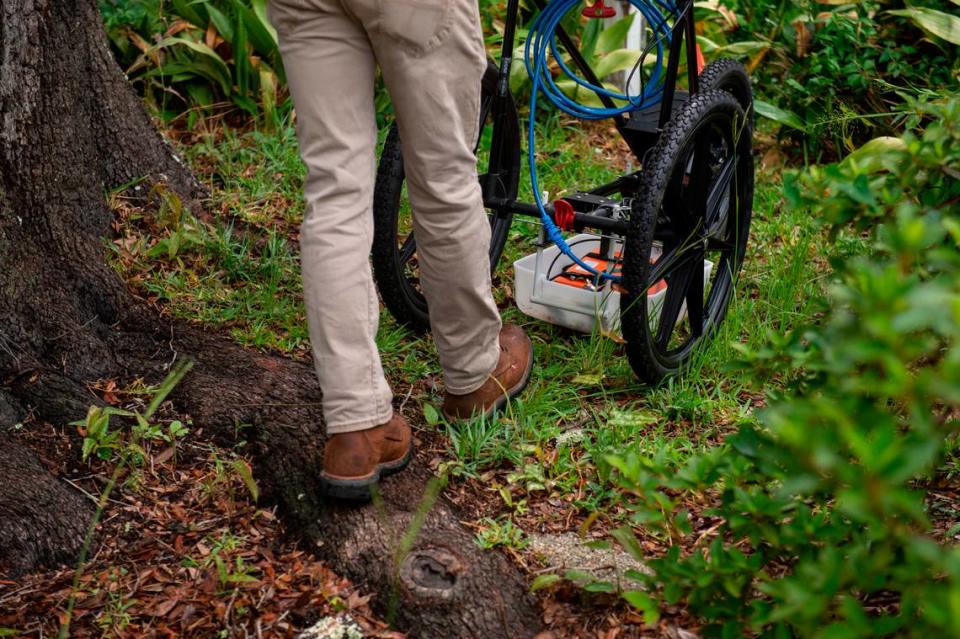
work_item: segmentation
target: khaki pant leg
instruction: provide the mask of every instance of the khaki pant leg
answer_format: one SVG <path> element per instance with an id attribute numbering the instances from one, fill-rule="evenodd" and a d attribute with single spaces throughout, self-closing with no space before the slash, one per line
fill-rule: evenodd
<path id="1" fill-rule="evenodd" d="M 448 391 L 458 394 L 469 393 L 483 384 L 498 362 L 501 321 L 492 295 L 488 253 L 490 229 L 477 176 L 477 161 L 473 150 L 478 136 L 481 80 L 487 64 L 476 0 L 343 0 L 366 26 L 397 116 L 416 236 L 422 287 L 430 308 L 430 320 Z"/>
<path id="2" fill-rule="evenodd" d="M 304 189 L 306 209 L 300 240 L 304 291 L 312 349 L 323 397 L 323 410 L 329 434 L 365 429 L 386 422 L 392 414 L 392 393 L 384 376 L 375 340 L 380 312 L 369 260 L 372 237 L 372 197 L 375 168 L 376 126 L 374 108 L 375 59 L 367 35 L 355 19 L 345 13 L 339 0 L 271 0 L 270 16 L 279 33 L 280 49 L 297 115 L 297 130 L 301 156 L 308 170 Z"/>

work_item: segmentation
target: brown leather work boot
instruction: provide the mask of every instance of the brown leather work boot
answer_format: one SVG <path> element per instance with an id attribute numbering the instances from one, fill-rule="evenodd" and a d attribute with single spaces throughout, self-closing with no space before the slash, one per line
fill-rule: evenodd
<path id="1" fill-rule="evenodd" d="M 443 411 L 448 420 L 461 420 L 482 414 L 488 417 L 504 407 L 509 400 L 521 392 L 529 380 L 533 361 L 533 350 L 531 341 L 519 326 L 507 324 L 502 327 L 499 338 L 501 352 L 497 366 L 486 382 L 479 389 L 464 395 L 445 394 Z"/>
<path id="2" fill-rule="evenodd" d="M 384 477 L 402 470 L 408 463 L 412 454 L 412 440 L 410 426 L 401 415 L 394 413 L 390 420 L 384 424 L 365 430 L 332 435 L 325 444 L 323 470 L 320 475 L 322 489 L 326 495 L 340 499 L 366 500 L 371 498 L 370 487 Z"/>

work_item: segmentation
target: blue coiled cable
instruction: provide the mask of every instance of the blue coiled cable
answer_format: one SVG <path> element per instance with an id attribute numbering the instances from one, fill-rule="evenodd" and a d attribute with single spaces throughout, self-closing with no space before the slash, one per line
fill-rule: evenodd
<path id="1" fill-rule="evenodd" d="M 632 96 L 595 85 L 578 76 L 564 61 L 557 48 L 556 31 L 567 13 L 582 4 L 582 0 L 549 0 L 530 27 L 525 45 L 525 64 L 532 83 L 528 132 L 528 161 L 534 198 L 548 237 L 566 255 L 583 268 L 602 279 L 620 281 L 621 277 L 596 270 L 574 254 L 546 209 L 540 190 L 537 175 L 535 149 L 535 117 L 538 99 L 541 93 L 553 105 L 569 115 L 586 120 L 602 120 L 660 103 L 662 97 L 665 51 L 670 42 L 672 32 L 667 20 L 676 15 L 676 7 L 660 0 L 629 0 L 650 26 L 654 36 L 652 43 L 642 54 L 632 72 L 639 73 L 645 56 L 655 48 L 656 52 L 655 64 L 639 95 Z M 580 103 L 566 95 L 557 85 L 547 65 L 550 54 L 556 60 L 563 74 L 585 89 L 626 103 L 619 107 L 594 107 Z"/>

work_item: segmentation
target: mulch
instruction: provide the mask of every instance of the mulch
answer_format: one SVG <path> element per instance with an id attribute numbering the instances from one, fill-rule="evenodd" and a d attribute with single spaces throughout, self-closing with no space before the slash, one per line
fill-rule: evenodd
<path id="1" fill-rule="evenodd" d="M 53 637 L 70 620 L 70 637 L 291 637 L 321 617 L 347 612 L 371 637 L 402 638 L 369 610 L 369 597 L 316 560 L 298 539 L 287 531 L 273 509 L 259 506 L 251 491 L 248 463 L 239 451 L 219 449 L 201 441 L 199 430 L 173 446 L 164 443 L 149 445 L 145 462 L 124 477 L 112 493 L 97 531 L 90 558 L 80 572 L 77 588 L 73 587 L 76 565 L 15 578 L 0 575 L 0 636 Z M 75 425 L 57 429 L 48 424 L 27 423 L 17 436 L 37 451 L 46 465 L 95 502 L 113 470 L 113 464 L 99 461 L 78 466 L 75 438 L 67 433 Z M 71 597 L 74 601 L 72 618 L 68 613 Z"/>

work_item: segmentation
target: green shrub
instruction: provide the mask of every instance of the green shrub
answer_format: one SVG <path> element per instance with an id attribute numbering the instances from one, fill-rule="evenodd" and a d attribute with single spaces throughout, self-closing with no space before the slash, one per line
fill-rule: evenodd
<path id="1" fill-rule="evenodd" d="M 703 22 L 701 44 L 707 55 L 733 55 L 742 57 L 752 71 L 759 113 L 782 125 L 780 135 L 801 145 L 809 161 L 841 157 L 873 136 L 893 134 L 901 128 L 904 99 L 956 88 L 960 77 L 960 20 L 957 6 L 932 0 L 906 3 L 902 0 L 864 0 L 860 2 L 801 0 L 721 0 L 698 5 Z"/>
<path id="2" fill-rule="evenodd" d="M 649 562 L 648 592 L 625 593 L 626 598 L 655 619 L 658 603 L 683 604 L 706 621 L 708 636 L 741 637 L 744 633 L 775 637 L 960 636 L 960 551 L 934 539 L 924 491 L 956 465 L 956 437 L 960 427 L 960 127 L 960 99 L 914 107 L 931 122 L 921 131 L 871 142 L 838 164 L 810 169 L 788 186 L 791 203 L 816 210 L 835 233 L 866 237 L 866 253 L 837 263 L 827 299 L 830 309 L 818 324 L 772 338 L 768 348 L 745 353 L 740 367 L 760 385 L 779 377 L 782 391 L 770 394 L 767 407 L 718 448 L 693 458 L 680 468 L 635 455 L 610 458 L 633 526 L 644 526 L 674 543 L 667 555 Z M 715 529 L 701 541 L 684 506 L 692 497 L 708 499 L 715 505 L 700 515 Z M 641 556 L 630 526 L 616 533 L 623 546 Z"/>
<path id="3" fill-rule="evenodd" d="M 101 0 L 101 8 L 108 34 L 121 64 L 127 66 L 127 74 L 165 119 L 172 119 L 187 111 L 189 124 L 218 106 L 231 105 L 250 115 L 263 115 L 265 124 L 272 125 L 276 121 L 279 89 L 285 82 L 275 31 L 266 18 L 266 0 L 172 0 L 166 4 L 158 1 Z"/>
<path id="4" fill-rule="evenodd" d="M 158 0 L 131 1 L 127 0 L 100 0 L 100 8 L 106 30 L 118 62 L 125 68 L 132 64 L 136 59 L 149 45 L 143 38 L 150 38 L 151 34 L 161 34 L 167 26 Z"/>

